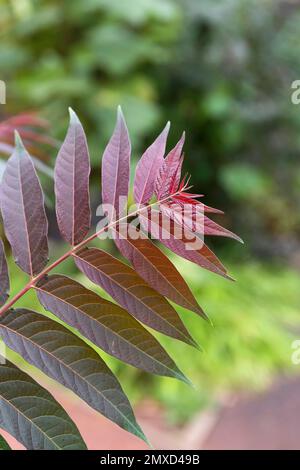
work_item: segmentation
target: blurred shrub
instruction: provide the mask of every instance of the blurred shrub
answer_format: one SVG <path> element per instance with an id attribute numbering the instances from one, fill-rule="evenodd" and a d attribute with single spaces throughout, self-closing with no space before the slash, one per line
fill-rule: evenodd
<path id="1" fill-rule="evenodd" d="M 111 132 L 115 117 L 116 104 L 122 104 L 126 113 L 132 137 L 135 144 L 161 124 L 160 109 L 155 80 L 152 76 L 153 64 L 166 62 L 170 59 L 169 44 L 176 37 L 179 10 L 176 5 L 168 0 L 130 0 L 123 2 L 116 0 L 72 0 L 72 2 L 62 2 L 58 0 L 12 0 L 8 2 L 1 2 L 0 9 L 1 42 L 0 61 L 1 70 L 8 85 L 8 103 L 6 110 L 10 112 L 35 107 L 43 110 L 53 124 L 53 132 L 62 139 L 67 122 L 67 107 L 71 106 L 77 110 L 86 126 L 92 149 L 91 156 L 94 162 L 98 161 L 102 150 Z"/>

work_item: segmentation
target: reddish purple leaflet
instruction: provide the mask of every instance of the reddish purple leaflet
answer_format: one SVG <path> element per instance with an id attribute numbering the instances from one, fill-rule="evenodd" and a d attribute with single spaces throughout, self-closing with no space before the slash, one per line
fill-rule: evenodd
<path id="1" fill-rule="evenodd" d="M 161 204 L 160 206 L 162 213 L 174 220 L 177 224 L 184 225 L 187 229 L 192 231 L 192 232 L 207 236 L 221 236 L 234 239 L 242 243 L 244 243 L 240 237 L 216 223 L 199 211 L 195 211 L 195 206 L 193 206 L 186 204 L 183 207 L 178 204 L 174 203 L 169 205 L 165 204 Z"/>
<path id="2" fill-rule="evenodd" d="M 58 225 L 61 233 L 65 240 L 73 246 L 81 242 L 89 230 L 90 226 L 91 218 L 89 196 L 89 180 L 90 168 L 89 155 L 85 133 L 77 116 L 71 108 L 70 111 L 70 125 L 66 137 L 58 154 L 55 167 L 55 182 L 56 210 Z"/>
<path id="3" fill-rule="evenodd" d="M 48 243 L 47 239 L 48 225 L 44 207 L 44 200 L 42 190 L 34 167 L 29 155 L 26 151 L 18 134 L 16 134 L 16 147 L 14 152 L 8 161 L 3 176 L 1 187 L 1 208 L 5 231 L 7 237 L 11 245 L 13 254 L 16 262 L 22 270 L 33 276 L 39 273 L 44 267 L 48 260 Z"/>
<path id="4" fill-rule="evenodd" d="M 173 175 L 171 179 L 170 190 L 170 194 L 173 194 L 177 192 L 179 187 L 181 176 L 182 167 L 184 158 L 184 157 L 183 153 L 179 160 L 176 170 L 173 174 Z"/>
<path id="5" fill-rule="evenodd" d="M 126 206 L 126 202 L 128 195 L 130 171 L 130 163 L 131 145 L 127 128 L 123 114 L 120 107 L 118 109 L 117 122 L 112 136 L 104 151 L 102 162 L 102 203 L 111 205 L 115 210 L 115 214 L 110 214 L 110 219 L 114 218 L 116 220 L 120 216 L 124 215 L 124 209 Z"/>
<path id="6" fill-rule="evenodd" d="M 160 168 L 159 168 L 156 180 L 154 186 L 155 193 L 158 199 L 163 199 L 170 194 L 170 191 L 175 178 L 177 180 L 178 169 L 181 160 L 182 150 L 184 144 L 185 138 L 185 133 L 183 133 L 181 138 L 174 148 L 169 152 Z"/>
<path id="7" fill-rule="evenodd" d="M 163 159 L 165 151 L 167 138 L 170 126 L 170 122 L 169 121 L 161 133 L 156 139 L 148 148 L 144 153 L 138 163 L 136 169 L 134 185 L 134 195 L 135 201 L 138 205 L 147 204 L 153 195 L 154 189 L 154 183 L 159 169 L 164 161 Z"/>
<path id="8" fill-rule="evenodd" d="M 234 239 L 240 242 L 240 243 L 244 243 L 242 239 L 239 236 L 232 232 L 226 229 L 210 219 L 208 217 L 204 216 L 204 234 L 207 235 L 217 236 L 221 236 Z"/>

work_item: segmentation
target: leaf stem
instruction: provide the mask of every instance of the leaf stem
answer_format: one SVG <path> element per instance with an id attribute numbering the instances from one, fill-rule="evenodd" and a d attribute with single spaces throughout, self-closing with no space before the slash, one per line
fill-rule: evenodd
<path id="1" fill-rule="evenodd" d="M 111 222 L 107 225 L 88 237 L 78 244 L 74 246 L 51 264 L 47 266 L 36 276 L 30 279 L 30 281 L 13 297 L 0 309 L 0 316 L 6 312 L 9 309 L 32 288 L 47 274 L 56 267 L 83 247 L 88 243 L 92 241 L 105 231 L 109 230 L 112 227 L 129 218 L 137 215 L 143 211 L 156 204 L 160 204 L 181 193 L 183 191 L 181 190 L 173 194 L 168 196 L 163 199 L 138 209 L 122 217 L 115 221 Z"/>

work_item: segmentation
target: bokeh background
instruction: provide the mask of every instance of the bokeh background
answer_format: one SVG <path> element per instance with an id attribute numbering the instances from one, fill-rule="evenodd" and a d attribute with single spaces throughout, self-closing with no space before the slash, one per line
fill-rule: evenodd
<path id="1" fill-rule="evenodd" d="M 193 389 L 170 379 L 155 378 L 124 365 L 104 355 L 122 383 L 155 445 L 164 447 L 241 447 L 265 445 L 292 447 L 297 446 L 291 427 L 284 436 L 272 435 L 276 426 L 288 420 L 285 415 L 278 417 L 278 410 L 290 402 L 291 416 L 300 415 L 300 409 L 288 394 L 298 397 L 300 365 L 292 364 L 292 342 L 300 336 L 300 291 L 299 287 L 300 235 L 300 107 L 291 103 L 292 82 L 300 78 L 300 2 L 296 0 L 71 0 L 0 0 L 0 79 L 7 83 L 7 104 L 0 106 L 0 120 L 28 111 L 35 111 L 50 123 L 46 134 L 59 141 L 63 139 L 68 123 L 68 105 L 76 110 L 86 129 L 92 162 L 91 195 L 94 208 L 100 203 L 100 166 L 103 149 L 113 129 L 117 105 L 122 104 L 133 143 L 133 167 L 149 143 L 155 138 L 167 121 L 171 121 L 169 148 L 178 140 L 182 130 L 186 130 L 185 170 L 192 174 L 192 181 L 197 191 L 206 195 L 207 204 L 223 209 L 226 215 L 215 219 L 240 235 L 245 241 L 244 247 L 231 240 L 212 239 L 210 243 L 238 282 L 231 283 L 174 257 L 174 261 L 189 282 L 201 305 L 214 322 L 214 328 L 187 311 L 179 310 L 186 324 L 204 349 L 204 353 L 197 353 L 187 346 L 161 338 L 163 344 L 195 385 Z M 103 419 L 89 437 L 91 448 L 141 448 L 142 444 Z M 53 179 L 42 173 L 50 225 L 52 255 L 55 259 L 65 248 L 59 238 L 54 215 Z M 56 392 L 80 417 L 80 424 L 87 436 L 94 419 L 85 405 L 61 388 Z M 251 420 L 239 416 L 248 403 L 252 403 L 257 441 L 239 440 L 242 433 L 251 434 Z M 37 157 L 51 169 L 58 149 L 53 144 L 44 146 Z M 24 281 L 24 275 L 10 262 L 14 291 L 18 290 Z M 224 419 L 229 419 L 232 441 L 218 433 Z M 32 293 L 21 303 L 41 310 Z M 84 282 L 71 263 L 66 263 L 68 272 Z M 107 250 L 115 250 L 109 242 L 102 242 Z M 274 418 L 275 424 L 266 426 Z"/>

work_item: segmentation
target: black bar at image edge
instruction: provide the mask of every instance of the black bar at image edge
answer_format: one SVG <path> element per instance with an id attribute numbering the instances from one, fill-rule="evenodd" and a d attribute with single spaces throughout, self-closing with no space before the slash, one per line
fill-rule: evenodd
<path id="1" fill-rule="evenodd" d="M 289 463 L 299 465 L 299 456 L 298 451 L 209 451 L 170 450 L 156 451 L 127 451 L 120 450 L 116 451 L 64 451 L 60 452 L 54 451 L 1 451 L 0 458 L 2 469 L 5 463 L 22 464 L 29 464 L 37 462 L 41 463 L 45 462 L 48 464 L 55 463 L 71 465 L 74 464 L 78 465 L 91 466 L 88 468 L 94 468 L 100 466 L 120 466 L 124 468 L 136 468 L 141 465 L 148 466 L 170 466 L 174 465 L 194 467 L 200 465 L 215 463 L 221 466 L 229 465 L 236 465 L 240 468 L 249 467 L 253 468 L 255 464 L 270 466 L 273 462 L 277 465 L 283 464 L 286 467 Z"/>

